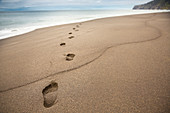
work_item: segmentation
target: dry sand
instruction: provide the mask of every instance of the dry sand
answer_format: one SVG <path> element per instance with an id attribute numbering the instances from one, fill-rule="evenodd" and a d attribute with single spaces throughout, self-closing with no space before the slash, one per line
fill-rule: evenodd
<path id="1" fill-rule="evenodd" d="M 0 42 L 0 113 L 12 112 L 49 113 L 77 112 L 80 113 L 110 112 L 117 113 L 153 113 L 168 112 L 170 108 L 170 87 L 169 83 L 170 79 L 170 13 L 157 13 L 153 14 L 137 15 L 109 18 L 101 19 L 85 22 L 39 29 L 29 33 L 2 40 Z"/>

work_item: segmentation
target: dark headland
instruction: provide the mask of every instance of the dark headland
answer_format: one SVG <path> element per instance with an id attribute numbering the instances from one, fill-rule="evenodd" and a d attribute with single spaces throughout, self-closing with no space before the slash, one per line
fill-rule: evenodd
<path id="1" fill-rule="evenodd" d="M 154 0 L 145 4 L 137 5 L 132 8 L 134 9 L 168 9 L 166 10 L 170 9 L 170 0 Z"/>

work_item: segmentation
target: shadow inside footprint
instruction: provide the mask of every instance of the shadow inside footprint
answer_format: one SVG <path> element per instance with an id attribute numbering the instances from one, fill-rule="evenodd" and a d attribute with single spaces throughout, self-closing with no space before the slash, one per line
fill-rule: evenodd
<path id="1" fill-rule="evenodd" d="M 70 39 L 74 38 L 74 36 L 69 36 L 71 37 L 67 37 Z"/>
<path id="2" fill-rule="evenodd" d="M 57 93 L 58 87 L 58 83 L 52 81 L 49 85 L 44 88 L 42 92 L 43 93 L 44 103 L 44 107 L 48 108 L 53 106 L 55 103 L 57 99 Z"/>
<path id="3" fill-rule="evenodd" d="M 61 43 L 60 46 L 62 46 L 66 45 L 66 43 Z"/>
<path id="4" fill-rule="evenodd" d="M 75 56 L 75 54 L 67 54 L 66 56 L 66 60 L 69 61 L 73 60 L 73 59 Z"/>
<path id="5" fill-rule="evenodd" d="M 72 34 L 72 32 L 68 33 L 71 34 Z"/>

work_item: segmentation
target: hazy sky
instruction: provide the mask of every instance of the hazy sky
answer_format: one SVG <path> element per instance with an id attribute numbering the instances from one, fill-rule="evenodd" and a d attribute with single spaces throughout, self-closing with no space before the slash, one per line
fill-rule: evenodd
<path id="1" fill-rule="evenodd" d="M 0 10 L 50 10 L 67 9 L 130 9 L 135 5 L 145 3 L 150 1 L 152 0 L 0 0 Z"/>

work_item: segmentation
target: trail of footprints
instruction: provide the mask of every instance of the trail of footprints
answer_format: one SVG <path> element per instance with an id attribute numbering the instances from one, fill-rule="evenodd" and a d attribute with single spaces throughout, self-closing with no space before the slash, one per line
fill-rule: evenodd
<path id="1" fill-rule="evenodd" d="M 65 55 L 65 59 L 66 61 L 70 61 L 74 59 L 75 55 L 76 54 L 70 53 L 69 53 Z M 81 24 L 80 22 L 78 26 L 77 24 L 73 29 L 73 31 L 76 31 L 74 32 L 79 31 L 79 28 Z M 72 39 L 76 37 L 72 34 L 74 33 L 72 32 L 67 33 L 71 36 L 68 37 L 68 39 Z M 60 43 L 60 46 L 66 46 L 66 44 L 67 43 L 64 42 Z"/>
<path id="2" fill-rule="evenodd" d="M 53 106 L 57 101 L 57 97 L 58 83 L 57 83 L 54 81 L 52 81 L 49 85 L 45 87 L 42 91 L 44 101 L 43 103 L 44 107 L 48 108 Z M 74 59 L 75 55 L 76 54 L 70 53 L 66 54 L 65 55 L 65 60 L 68 61 L 72 61 Z M 70 32 L 67 34 L 71 35 L 67 38 L 70 39 L 76 38 L 74 37 L 76 36 L 72 35 L 73 33 L 74 32 Z M 79 28 L 81 24 L 81 23 L 79 25 L 75 25 L 77 26 L 73 28 L 73 31 L 79 31 L 78 27 Z M 64 42 L 60 43 L 60 46 L 66 46 L 66 44 L 67 43 Z"/>

